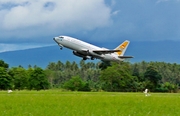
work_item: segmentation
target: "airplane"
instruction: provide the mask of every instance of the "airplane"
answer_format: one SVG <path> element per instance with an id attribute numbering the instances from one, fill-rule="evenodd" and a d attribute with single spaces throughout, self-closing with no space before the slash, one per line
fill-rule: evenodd
<path id="1" fill-rule="evenodd" d="M 104 61 L 123 61 L 125 59 L 129 58 L 133 58 L 133 56 L 124 56 L 124 54 L 130 42 L 130 41 L 127 40 L 114 49 L 110 50 L 111 49 L 101 48 L 99 47 L 86 42 L 80 40 L 72 37 L 66 36 L 57 36 L 59 37 L 54 37 L 53 39 L 60 47 L 61 50 L 64 46 L 65 47 L 69 49 L 73 50 L 73 54 L 79 57 L 82 57 L 83 59 L 84 60 L 89 59 L 94 60 L 95 58 Z"/>

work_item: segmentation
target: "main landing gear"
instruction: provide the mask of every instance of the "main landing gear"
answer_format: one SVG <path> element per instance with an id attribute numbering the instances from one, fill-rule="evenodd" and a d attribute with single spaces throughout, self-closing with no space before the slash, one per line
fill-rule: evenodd
<path id="1" fill-rule="evenodd" d="M 95 58 L 94 57 L 88 58 L 87 56 L 82 58 L 84 59 L 82 60 L 85 60 L 89 59 L 94 60 Z"/>
<path id="2" fill-rule="evenodd" d="M 87 60 L 87 58 L 85 57 L 83 57 L 83 60 Z"/>
<path id="3" fill-rule="evenodd" d="M 91 60 L 94 60 L 96 58 L 92 57 L 91 56 Z"/>

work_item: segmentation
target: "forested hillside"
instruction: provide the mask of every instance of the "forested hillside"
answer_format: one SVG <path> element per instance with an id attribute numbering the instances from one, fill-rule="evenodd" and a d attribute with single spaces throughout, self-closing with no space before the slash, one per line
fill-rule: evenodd
<path id="1" fill-rule="evenodd" d="M 142 91 L 146 88 L 153 92 L 178 92 L 179 87 L 180 83 L 180 65 L 175 63 L 172 64 L 163 62 L 147 62 L 143 61 L 138 63 L 122 62 L 118 63 L 112 62 L 100 62 L 96 63 L 90 62 L 87 63 L 82 60 L 79 63 L 67 61 L 63 64 L 61 61 L 49 63 L 47 67 L 43 69 L 37 66 L 29 66 L 27 70 L 21 66 L 17 67 L 13 67 L 9 68 L 9 64 L 0 59 L 0 90 L 14 89 L 21 90 L 25 89 L 32 90 L 36 90 L 58 88 L 67 90 L 78 91 L 112 91 L 135 92 Z"/>

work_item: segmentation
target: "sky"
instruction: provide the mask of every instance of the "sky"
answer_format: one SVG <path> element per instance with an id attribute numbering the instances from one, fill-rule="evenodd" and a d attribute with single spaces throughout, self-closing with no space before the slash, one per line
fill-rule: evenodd
<path id="1" fill-rule="evenodd" d="M 180 0 L 77 0 L 79 1 L 71 0 L 0 0 L 0 52 L 10 51 L 17 50 L 40 47 L 55 45 L 55 43 L 52 39 L 53 37 L 61 35 L 66 35 L 74 37 L 88 42 L 95 43 L 100 43 L 104 44 L 111 43 L 120 43 L 125 40 L 136 41 L 180 41 Z"/>

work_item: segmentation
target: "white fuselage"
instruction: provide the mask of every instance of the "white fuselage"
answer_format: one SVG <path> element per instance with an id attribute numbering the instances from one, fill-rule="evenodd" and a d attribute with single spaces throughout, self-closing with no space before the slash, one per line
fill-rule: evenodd
<path id="1" fill-rule="evenodd" d="M 95 50 L 107 50 L 109 49 L 101 48 L 96 46 L 85 42 L 71 37 L 65 36 L 58 36 L 60 37 L 55 37 L 54 39 L 59 46 L 61 47 L 65 47 L 70 49 L 73 50 L 73 53 L 76 52 L 82 56 L 79 57 L 93 58 L 97 58 L 102 60 L 115 61 L 120 61 L 125 60 L 117 57 L 119 56 L 115 53 L 103 54 L 98 54 L 92 51 Z"/>

